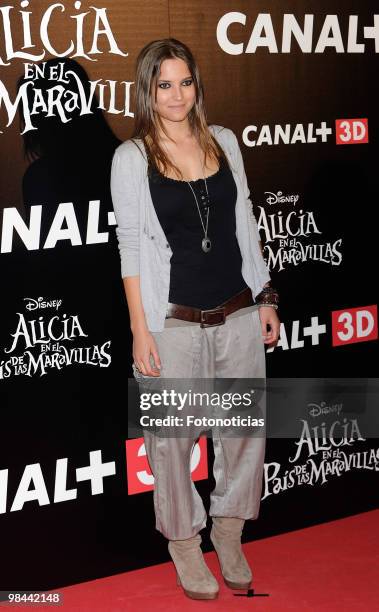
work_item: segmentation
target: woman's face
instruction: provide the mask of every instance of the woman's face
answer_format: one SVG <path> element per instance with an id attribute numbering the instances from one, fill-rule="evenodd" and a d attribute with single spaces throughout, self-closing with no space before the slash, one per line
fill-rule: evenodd
<path id="1" fill-rule="evenodd" d="M 187 116 L 194 104 L 196 98 L 195 85 L 187 65 L 182 59 L 174 58 L 164 60 L 161 65 L 161 70 L 157 82 L 157 101 L 155 104 L 154 93 L 152 99 L 153 110 L 159 114 L 162 119 L 177 122 L 183 121 Z"/>

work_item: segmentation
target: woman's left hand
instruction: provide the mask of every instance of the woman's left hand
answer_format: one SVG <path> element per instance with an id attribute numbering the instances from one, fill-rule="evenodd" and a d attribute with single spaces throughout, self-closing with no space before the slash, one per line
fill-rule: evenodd
<path id="1" fill-rule="evenodd" d="M 271 306 L 260 306 L 259 309 L 259 314 L 261 325 L 263 339 L 265 344 L 270 344 L 277 341 L 279 336 L 280 328 L 280 322 L 276 312 L 276 309 Z"/>

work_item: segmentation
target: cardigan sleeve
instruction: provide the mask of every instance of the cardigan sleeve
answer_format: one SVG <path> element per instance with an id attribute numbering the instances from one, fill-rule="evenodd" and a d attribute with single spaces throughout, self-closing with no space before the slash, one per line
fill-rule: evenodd
<path id="1" fill-rule="evenodd" d="M 258 229 L 257 221 L 253 212 L 252 202 L 250 196 L 250 191 L 248 185 L 243 159 L 240 147 L 236 136 L 232 130 L 227 130 L 231 133 L 229 135 L 232 142 L 232 148 L 236 165 L 236 171 L 238 174 L 242 185 L 244 197 L 253 238 L 256 243 L 256 257 L 259 259 L 255 261 L 256 267 L 259 272 L 261 284 L 270 280 L 270 274 L 259 244 L 261 240 Z"/>
<path id="2" fill-rule="evenodd" d="M 249 217 L 254 234 L 258 243 L 261 240 L 258 229 L 257 221 L 253 212 L 253 208 L 245 170 L 244 163 L 238 140 L 236 136 L 232 130 L 229 130 L 231 138 L 233 142 L 233 148 L 235 157 L 236 165 L 236 169 L 240 178 L 243 188 L 244 195 L 246 200 L 246 205 L 248 209 Z"/>
<path id="3" fill-rule="evenodd" d="M 117 224 L 116 231 L 121 262 L 121 277 L 138 276 L 140 272 L 139 259 L 139 207 L 133 179 L 133 167 L 129 148 L 123 142 L 115 151 L 112 161 L 110 186 L 114 212 Z"/>

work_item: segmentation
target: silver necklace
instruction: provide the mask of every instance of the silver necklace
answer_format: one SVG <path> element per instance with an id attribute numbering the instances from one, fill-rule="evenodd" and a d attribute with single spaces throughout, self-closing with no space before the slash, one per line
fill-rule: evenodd
<path id="1" fill-rule="evenodd" d="M 201 213 L 197 198 L 193 188 L 189 181 L 186 181 L 191 189 L 195 199 L 200 219 L 203 228 L 204 234 L 201 245 L 202 245 L 202 250 L 206 253 L 210 251 L 212 246 L 211 241 L 207 234 L 208 230 L 209 212 L 209 195 L 206 178 L 204 175 L 204 170 L 202 165 L 202 172 L 207 194 L 208 202 L 206 217 L 206 223 L 205 227 L 204 224 Z"/>

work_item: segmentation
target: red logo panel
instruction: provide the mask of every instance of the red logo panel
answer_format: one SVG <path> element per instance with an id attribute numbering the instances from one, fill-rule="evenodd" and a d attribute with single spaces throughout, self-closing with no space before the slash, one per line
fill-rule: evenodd
<path id="1" fill-rule="evenodd" d="M 147 457 L 143 438 L 126 440 L 126 452 L 127 472 L 128 494 L 130 495 L 145 492 L 154 489 L 154 478 L 150 469 Z M 204 436 L 199 439 L 193 450 L 191 460 L 191 476 L 194 481 L 208 478 L 207 447 L 206 437 Z"/>
<path id="2" fill-rule="evenodd" d="M 348 344 L 373 340 L 378 339 L 377 310 L 377 305 L 371 305 L 371 306 L 352 308 L 332 312 L 332 342 L 333 346 L 345 345 Z"/>
<path id="3" fill-rule="evenodd" d="M 335 120 L 336 138 L 336 144 L 339 145 L 368 143 L 368 118 L 362 118 L 360 119 L 339 119 Z"/>

